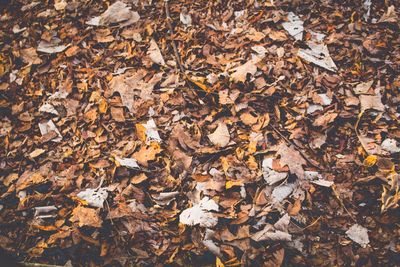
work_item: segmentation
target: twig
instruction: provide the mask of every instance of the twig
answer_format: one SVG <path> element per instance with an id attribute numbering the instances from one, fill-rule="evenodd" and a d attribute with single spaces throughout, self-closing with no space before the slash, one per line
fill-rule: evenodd
<path id="1" fill-rule="evenodd" d="M 184 68 L 182 64 L 181 65 L 181 60 L 177 47 L 176 43 L 174 39 L 174 33 L 173 28 L 171 22 L 172 21 L 169 10 L 168 0 L 164 0 L 165 4 L 166 20 L 166 22 L 170 32 L 172 44 L 175 56 L 175 58 L 181 72 L 182 73 L 184 74 Z"/>

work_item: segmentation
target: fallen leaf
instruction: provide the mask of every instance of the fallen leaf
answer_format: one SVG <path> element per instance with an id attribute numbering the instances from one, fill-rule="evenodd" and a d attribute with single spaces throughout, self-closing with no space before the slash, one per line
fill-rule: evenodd
<path id="1" fill-rule="evenodd" d="M 117 24 L 121 27 L 124 26 L 128 26 L 133 24 L 137 22 L 140 18 L 139 14 L 135 11 L 131 11 L 129 6 L 125 3 L 120 1 L 116 1 L 116 2 L 109 6 L 105 12 L 99 16 L 93 18 L 86 22 L 86 24 L 94 26 L 109 26 L 113 24 Z"/>
<path id="2" fill-rule="evenodd" d="M 328 112 L 317 118 L 313 123 L 313 125 L 318 127 L 319 126 L 326 126 L 330 123 L 331 123 L 335 120 L 338 115 L 338 113 L 336 113 L 332 111 L 333 112 Z"/>
<path id="3" fill-rule="evenodd" d="M 147 51 L 147 53 L 152 61 L 157 64 L 160 65 L 164 66 L 166 65 L 164 59 L 158 46 L 154 39 L 151 39 L 150 41 L 150 45 Z"/>
<path id="4" fill-rule="evenodd" d="M 304 32 L 303 21 L 300 19 L 301 18 L 292 12 L 289 12 L 287 18 L 288 21 L 282 23 L 283 28 L 293 37 L 295 38 L 295 40 L 301 41 L 303 38 L 303 30 Z"/>
<path id="5" fill-rule="evenodd" d="M 45 152 L 45 150 L 43 149 L 35 149 L 34 151 L 29 154 L 29 155 L 31 158 L 35 158 L 39 156 Z"/>
<path id="6" fill-rule="evenodd" d="M 42 135 L 43 136 L 51 132 L 55 132 L 56 133 L 55 137 L 51 139 L 51 140 L 55 142 L 59 142 L 63 139 L 62 138 L 61 134 L 55 125 L 52 120 L 49 120 L 49 121 L 41 123 L 39 123 L 39 128 Z"/>
<path id="7" fill-rule="evenodd" d="M 368 230 L 364 227 L 360 225 L 356 224 L 354 224 L 346 231 L 346 235 L 352 240 L 357 243 L 361 245 L 361 247 L 365 248 L 369 243 Z"/>
<path id="8" fill-rule="evenodd" d="M 83 191 L 79 192 L 76 196 L 86 201 L 90 206 L 99 208 L 103 208 L 104 202 L 107 198 L 108 197 L 108 193 L 106 188 L 102 188 L 94 189 L 88 188 Z"/>
<path id="9" fill-rule="evenodd" d="M 277 154 L 280 155 L 280 162 L 282 166 L 288 165 L 289 169 L 292 174 L 296 174 L 298 178 L 302 179 L 305 178 L 304 168 L 301 166 L 306 165 L 306 161 L 304 159 L 298 151 L 291 147 L 288 147 L 285 142 L 283 142 L 279 145 L 278 149 Z"/>
<path id="10" fill-rule="evenodd" d="M 20 52 L 22 59 L 25 63 L 36 65 L 37 64 L 41 64 L 42 62 L 43 61 L 39 58 L 37 53 L 35 49 L 31 47 L 32 48 L 22 49 Z"/>
<path id="11" fill-rule="evenodd" d="M 330 56 L 329 51 L 326 45 L 313 42 L 314 41 L 310 41 L 306 43 L 309 47 L 309 49 L 306 49 L 300 48 L 298 52 L 298 56 L 307 61 L 324 68 L 333 72 L 337 72 L 337 67 L 334 62 Z"/>
<path id="12" fill-rule="evenodd" d="M 215 226 L 218 222 L 218 218 L 212 213 L 209 211 L 218 211 L 219 207 L 213 199 L 209 199 L 208 197 L 203 197 L 200 202 L 192 207 L 185 210 L 180 214 L 179 219 L 180 223 L 191 226 L 198 225 L 209 228 Z"/>
<path id="13" fill-rule="evenodd" d="M 208 135 L 208 137 L 213 144 L 219 147 L 224 147 L 228 145 L 230 140 L 230 136 L 228 128 L 225 123 L 218 123 L 218 127 L 216 129 L 213 133 Z"/>
<path id="14" fill-rule="evenodd" d="M 88 208 L 81 206 L 77 206 L 79 207 L 74 208 L 72 212 L 72 217 L 71 215 L 70 221 L 74 223 L 79 227 L 87 226 L 91 227 L 95 227 L 98 228 L 102 226 L 102 220 L 99 215 L 96 209 Z"/>
<path id="15" fill-rule="evenodd" d="M 42 40 L 39 44 L 36 51 L 49 54 L 59 53 L 64 51 L 67 47 L 66 45 L 60 45 L 61 40 L 57 38 L 52 38 L 50 42 Z"/>
<path id="16" fill-rule="evenodd" d="M 235 82 L 245 82 L 248 74 L 253 75 L 257 72 L 257 68 L 256 64 L 260 62 L 263 59 L 260 57 L 254 57 L 254 58 L 248 61 L 244 64 L 238 67 L 231 69 L 232 74 L 230 75 L 231 79 Z"/>
<path id="17" fill-rule="evenodd" d="M 132 158 L 123 158 L 115 157 L 116 160 L 120 166 L 126 167 L 132 169 L 140 169 L 139 165 L 138 164 L 136 159 Z"/>

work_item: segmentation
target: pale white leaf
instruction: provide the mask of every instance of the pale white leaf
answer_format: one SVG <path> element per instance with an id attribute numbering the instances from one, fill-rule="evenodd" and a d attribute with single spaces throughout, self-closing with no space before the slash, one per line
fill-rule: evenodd
<path id="1" fill-rule="evenodd" d="M 39 123 L 39 128 L 42 135 L 42 136 L 47 134 L 48 133 L 52 131 L 54 131 L 59 135 L 51 140 L 55 142 L 59 142 L 62 140 L 62 136 L 61 134 L 52 120 L 50 120 L 48 121 L 43 123 Z"/>
<path id="2" fill-rule="evenodd" d="M 365 247 L 364 248 L 368 245 L 370 241 L 369 242 L 368 230 L 364 227 L 360 225 L 356 224 L 354 224 L 354 225 L 350 227 L 346 233 L 349 238 L 355 242 L 361 245 L 361 247 Z"/>
<path id="3" fill-rule="evenodd" d="M 396 153 L 400 152 L 400 148 L 397 145 L 397 141 L 394 139 L 386 138 L 381 144 L 382 149 L 390 153 Z"/>
<path id="4" fill-rule="evenodd" d="M 329 51 L 326 45 L 324 44 L 317 43 L 312 41 L 310 41 L 306 44 L 310 47 L 307 49 L 302 49 L 304 48 L 299 49 L 298 54 L 298 56 L 309 62 L 310 62 L 316 65 L 324 68 L 333 72 L 337 71 L 337 68 L 334 62 L 330 56 Z"/>
<path id="5" fill-rule="evenodd" d="M 121 166 L 126 167 L 132 169 L 140 169 L 140 168 L 136 160 L 137 159 L 131 158 L 123 158 L 115 157 L 116 161 L 118 161 L 118 162 Z"/>
<path id="6" fill-rule="evenodd" d="M 204 197 L 200 202 L 192 207 L 185 210 L 179 215 L 180 223 L 191 226 L 195 225 L 199 225 L 203 227 L 211 227 L 215 226 L 218 222 L 218 218 L 212 213 L 209 211 L 218 211 L 219 207 L 217 203 L 213 200 L 208 198 L 209 197 Z"/>
<path id="7" fill-rule="evenodd" d="M 102 208 L 105 200 L 107 199 L 108 195 L 106 188 L 92 189 L 89 188 L 82 191 L 77 194 L 77 197 L 86 201 L 90 206 L 95 207 Z"/>
<path id="8" fill-rule="evenodd" d="M 225 123 L 219 123 L 217 128 L 213 133 L 208 135 L 208 137 L 213 144 L 219 147 L 224 147 L 228 144 L 230 140 L 230 136 L 228 128 Z"/>
<path id="9" fill-rule="evenodd" d="M 287 17 L 288 21 L 283 23 L 282 24 L 283 28 L 293 37 L 296 39 L 294 40 L 299 40 L 299 41 L 303 39 L 303 30 L 304 32 L 303 21 L 300 19 L 301 18 L 292 12 L 289 12 Z"/>
<path id="10" fill-rule="evenodd" d="M 147 53 L 152 61 L 157 64 L 160 65 L 164 66 L 165 64 L 165 62 L 160 50 L 157 44 L 154 39 L 151 39 L 150 41 L 150 45 L 148 49 Z"/>

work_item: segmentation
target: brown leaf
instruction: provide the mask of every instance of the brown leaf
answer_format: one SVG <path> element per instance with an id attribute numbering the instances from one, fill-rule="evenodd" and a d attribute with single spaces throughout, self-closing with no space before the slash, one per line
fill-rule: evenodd
<path id="1" fill-rule="evenodd" d="M 99 215 L 97 210 L 94 209 L 81 206 L 77 206 L 72 212 L 72 215 L 70 219 L 70 221 L 74 223 L 79 227 L 88 226 L 93 227 L 97 227 L 95 228 L 101 227 L 102 223 L 102 220 Z"/>
<path id="2" fill-rule="evenodd" d="M 298 178 L 303 179 L 304 177 L 304 170 L 302 166 L 306 165 L 306 161 L 304 159 L 298 151 L 291 147 L 288 147 L 285 142 L 283 142 L 279 145 L 278 149 L 277 154 L 281 156 L 280 161 L 281 165 L 286 165 L 290 168 L 289 169 L 292 174 L 296 174 Z"/>
<path id="3" fill-rule="evenodd" d="M 20 52 L 22 59 L 25 63 L 33 64 L 34 65 L 43 63 L 41 62 L 43 61 L 39 58 L 35 48 L 31 47 L 32 48 L 22 49 Z"/>
<path id="4" fill-rule="evenodd" d="M 328 112 L 319 117 L 314 121 L 313 125 L 316 126 L 325 126 L 334 121 L 338 115 L 338 113 L 334 113 L 332 110 L 332 112 Z"/>

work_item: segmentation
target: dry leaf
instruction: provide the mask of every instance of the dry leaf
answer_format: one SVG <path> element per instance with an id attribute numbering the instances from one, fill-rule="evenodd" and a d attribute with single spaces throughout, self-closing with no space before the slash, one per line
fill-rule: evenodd
<path id="1" fill-rule="evenodd" d="M 334 121 L 338 115 L 338 114 L 332 111 L 333 112 L 328 112 L 319 117 L 314 121 L 313 125 L 316 126 L 325 126 Z"/>
<path id="2" fill-rule="evenodd" d="M 208 137 L 213 144 L 219 147 L 224 147 L 228 145 L 230 140 L 230 136 L 228 128 L 225 123 L 218 123 L 218 127 L 217 128 L 213 133 L 208 135 Z"/>
<path id="3" fill-rule="evenodd" d="M 288 147 L 285 142 L 283 142 L 279 145 L 278 149 L 277 154 L 280 155 L 280 162 L 282 166 L 288 165 L 289 169 L 292 174 L 296 174 L 298 178 L 302 179 L 305 178 L 304 170 L 302 166 L 306 165 L 306 161 L 304 159 L 298 151 L 291 147 Z"/>
<path id="4" fill-rule="evenodd" d="M 254 58 L 250 60 L 244 64 L 238 67 L 231 69 L 232 74 L 231 75 L 231 79 L 235 82 L 245 82 L 248 74 L 253 75 L 256 73 L 257 69 L 257 68 L 256 64 L 260 62 L 263 59 L 259 57 L 254 57 Z"/>
<path id="5" fill-rule="evenodd" d="M 218 211 L 219 207 L 214 200 L 207 198 L 209 197 L 204 197 L 200 202 L 192 207 L 185 210 L 180 214 L 179 219 L 180 223 L 192 226 L 199 225 L 203 227 L 207 227 L 209 228 L 215 226 L 218 222 L 218 218 L 212 213 L 209 211 Z"/>
<path id="6" fill-rule="evenodd" d="M 32 48 L 22 49 L 20 52 L 22 59 L 25 63 L 36 65 L 34 64 L 41 64 L 42 62 L 43 61 L 39 58 L 37 53 L 35 49 L 31 47 Z"/>
<path id="7" fill-rule="evenodd" d="M 99 215 L 96 209 L 88 208 L 82 206 L 78 206 L 72 211 L 72 215 L 70 219 L 70 221 L 74 223 L 79 227 L 87 226 L 91 227 L 95 227 L 98 228 L 102 226 L 102 220 Z"/>
<path id="8" fill-rule="evenodd" d="M 147 53 L 152 61 L 157 64 L 160 65 L 165 66 L 165 62 L 160 50 L 157 44 L 154 39 L 151 39 L 150 41 L 150 45 L 148 49 Z"/>
<path id="9" fill-rule="evenodd" d="M 134 11 L 131 11 L 129 6 L 125 3 L 120 1 L 116 1 L 116 2 L 109 6 L 107 10 L 104 13 L 97 17 L 95 17 L 86 22 L 86 24 L 94 26 L 108 26 L 114 24 L 119 24 L 119 26 L 128 26 L 135 23 L 135 22 L 139 21 L 140 17 L 138 13 Z"/>
<path id="10" fill-rule="evenodd" d="M 368 230 L 364 227 L 360 225 L 356 224 L 354 224 L 346 231 L 346 235 L 355 242 L 356 242 L 365 248 L 369 243 Z"/>

